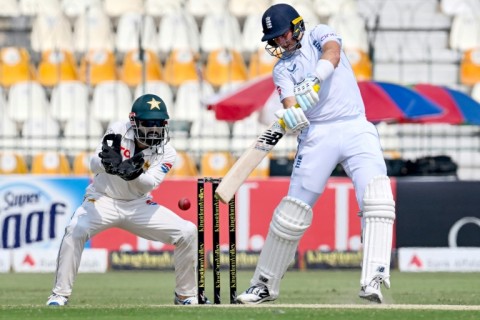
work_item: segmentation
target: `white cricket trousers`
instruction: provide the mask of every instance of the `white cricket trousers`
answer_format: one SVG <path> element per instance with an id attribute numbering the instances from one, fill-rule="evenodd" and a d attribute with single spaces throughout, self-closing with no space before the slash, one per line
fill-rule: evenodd
<path id="1" fill-rule="evenodd" d="M 153 202 L 147 197 L 141 199 L 128 201 L 118 200 L 98 195 L 87 195 L 82 204 L 75 212 L 66 230 L 58 253 L 56 274 L 54 282 L 53 292 L 63 296 L 70 296 L 80 263 L 81 257 L 86 241 L 101 231 L 114 227 L 123 229 L 146 239 L 175 245 L 174 260 L 176 283 L 175 291 L 178 295 L 193 296 L 197 294 L 196 282 L 197 272 L 197 227 L 191 222 L 183 219 L 167 208 Z"/>
<path id="2" fill-rule="evenodd" d="M 352 179 L 359 208 L 363 210 L 363 197 L 366 186 L 376 176 L 387 174 L 386 166 L 377 130 L 374 125 L 366 120 L 364 116 L 359 116 L 355 118 L 343 119 L 330 122 L 320 123 L 313 123 L 298 136 L 299 144 L 294 164 L 288 195 L 294 198 L 299 199 L 313 207 L 319 197 L 323 192 L 330 176 L 337 164 L 341 164 L 348 176 Z"/>

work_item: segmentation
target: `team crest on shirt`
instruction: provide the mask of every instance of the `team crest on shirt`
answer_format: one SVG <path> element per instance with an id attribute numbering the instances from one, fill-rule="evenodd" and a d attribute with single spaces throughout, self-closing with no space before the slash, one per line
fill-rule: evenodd
<path id="1" fill-rule="evenodd" d="M 162 172 L 167 173 L 168 173 L 171 168 L 172 168 L 172 164 L 168 163 L 163 163 L 161 167 Z"/>
<path id="2" fill-rule="evenodd" d="M 297 66 L 296 64 L 292 64 L 294 65 L 290 67 L 292 68 L 288 68 L 287 66 L 287 70 L 291 73 L 295 72 L 297 67 Z"/>

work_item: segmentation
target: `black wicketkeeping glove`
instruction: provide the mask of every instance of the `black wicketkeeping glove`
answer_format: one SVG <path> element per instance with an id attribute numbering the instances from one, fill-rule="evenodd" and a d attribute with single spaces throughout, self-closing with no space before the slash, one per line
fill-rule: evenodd
<path id="1" fill-rule="evenodd" d="M 118 167 L 116 174 L 124 180 L 129 181 L 135 179 L 143 173 L 143 168 L 144 162 L 143 154 L 140 152 L 135 155 L 131 158 L 122 162 Z"/>
<path id="2" fill-rule="evenodd" d="M 122 163 L 121 148 L 120 146 L 121 144 L 122 135 L 118 134 L 112 134 L 107 134 L 104 138 L 102 144 L 102 150 L 99 154 L 103 167 L 104 165 L 105 171 L 109 174 L 117 174 L 117 170 L 118 166 Z M 112 143 L 109 146 L 109 141 Z"/>

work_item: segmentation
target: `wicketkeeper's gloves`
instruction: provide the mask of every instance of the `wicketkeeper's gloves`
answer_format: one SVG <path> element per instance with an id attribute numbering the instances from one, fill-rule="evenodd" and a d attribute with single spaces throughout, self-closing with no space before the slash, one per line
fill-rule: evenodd
<path id="1" fill-rule="evenodd" d="M 112 134 L 106 134 L 102 142 L 102 151 L 98 154 L 101 159 L 102 165 L 104 166 L 106 173 L 111 174 L 117 174 L 117 168 L 122 162 L 122 158 L 120 148 L 121 143 L 122 135 L 118 134 Z"/>

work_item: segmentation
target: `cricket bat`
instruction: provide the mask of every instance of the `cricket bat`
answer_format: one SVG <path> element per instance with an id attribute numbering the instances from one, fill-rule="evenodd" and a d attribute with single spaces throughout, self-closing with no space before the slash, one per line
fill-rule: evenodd
<path id="1" fill-rule="evenodd" d="M 286 126 L 282 117 L 276 121 L 257 138 L 253 143 L 240 157 L 234 164 L 222 179 L 218 187 L 217 187 L 215 195 L 222 203 L 228 203 L 240 187 L 250 174 L 276 145 L 286 133 Z M 318 93 L 320 87 L 317 83 L 314 88 Z M 295 107 L 300 107 L 297 103 Z"/>

